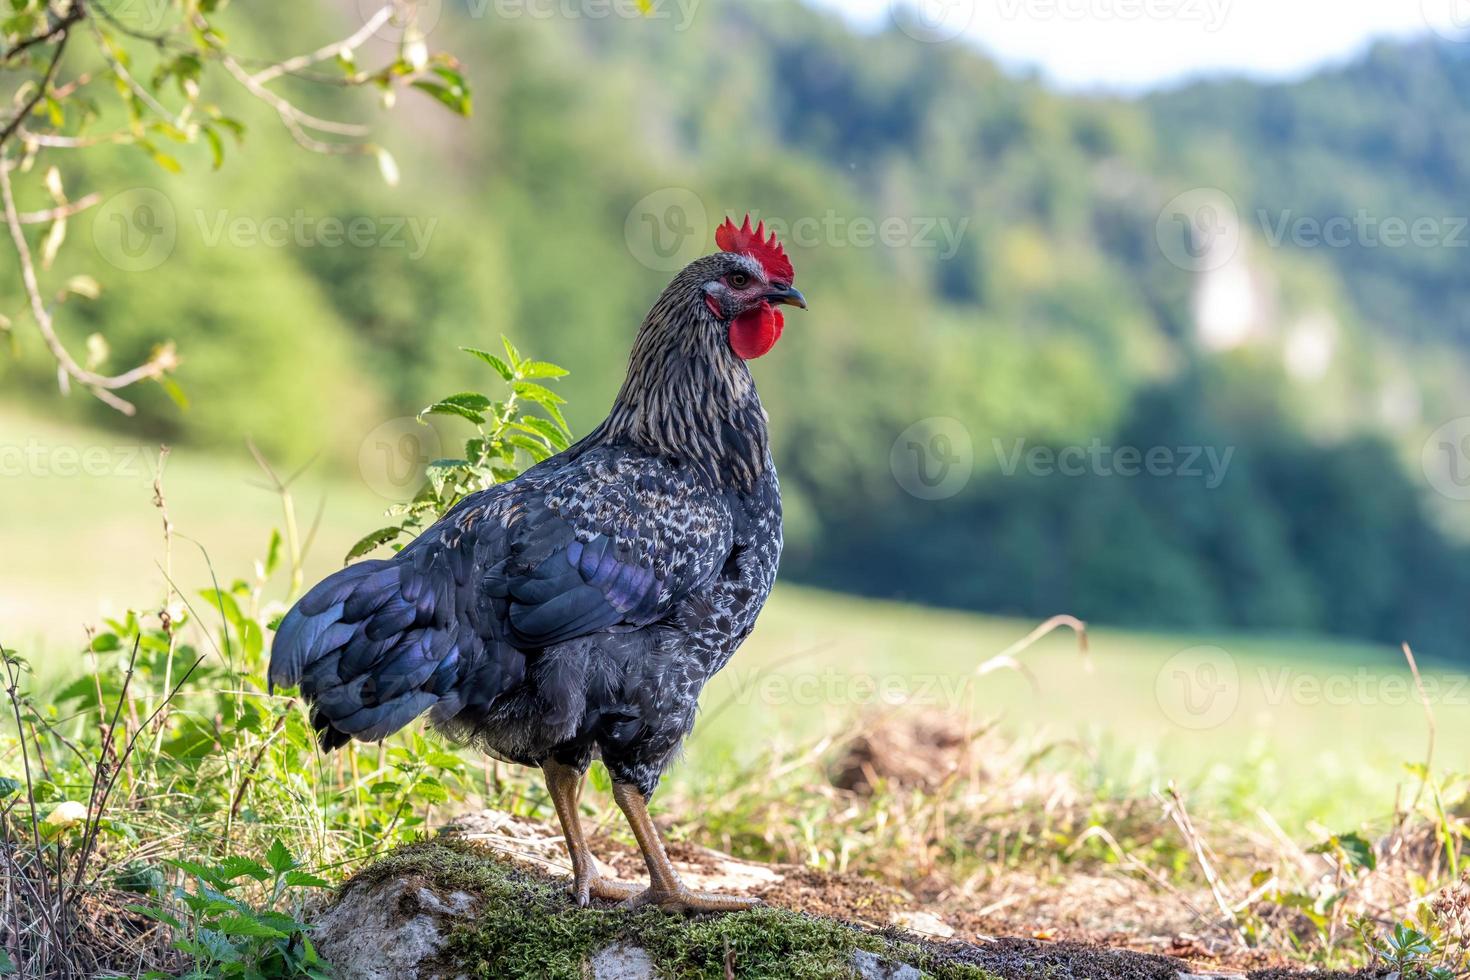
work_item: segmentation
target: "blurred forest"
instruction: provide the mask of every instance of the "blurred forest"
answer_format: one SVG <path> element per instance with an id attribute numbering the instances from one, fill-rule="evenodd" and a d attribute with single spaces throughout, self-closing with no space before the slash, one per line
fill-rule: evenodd
<path id="1" fill-rule="evenodd" d="M 812 312 L 791 317 L 783 344 L 754 367 L 772 423 L 788 508 L 787 578 L 853 592 L 1005 613 L 1074 615 L 1125 625 L 1325 632 L 1412 644 L 1426 655 L 1470 660 L 1470 555 L 1463 517 L 1423 479 L 1420 452 L 1430 431 L 1470 410 L 1470 287 L 1463 241 L 1391 247 L 1358 239 L 1341 247 L 1271 237 L 1279 222 L 1351 216 L 1451 218 L 1470 196 L 1470 47 L 1439 42 L 1381 44 L 1357 61 L 1295 84 L 1206 82 L 1136 100 L 1065 95 L 1007 73 L 962 44 L 922 44 L 895 28 L 868 36 L 796 2 L 703 3 L 690 20 L 497 17 L 492 6 L 445 6 L 429 41 L 461 58 L 474 92 L 474 117 L 458 121 L 419 92 L 380 123 L 404 176 L 390 189 L 368 159 L 323 159 L 300 152 L 261 105 L 238 99 L 249 148 L 212 174 L 207 153 L 183 155 L 184 177 L 165 174 L 135 149 L 90 153 L 64 171 L 69 189 L 158 187 L 169 197 L 178 236 L 163 266 L 138 272 L 109 267 L 91 243 L 105 207 L 80 216 L 54 275 L 95 274 L 106 288 L 95 302 L 69 302 L 59 321 L 75 349 L 101 329 L 118 364 L 135 363 L 162 339 L 178 342 L 186 411 L 154 387 L 139 393 L 140 418 L 128 421 L 85 398 L 56 396 L 54 370 L 34 336 L 17 322 L 0 373 L 6 394 L 130 433 L 238 455 L 248 435 L 289 470 L 310 460 L 349 472 L 370 429 L 483 378 L 458 345 L 486 346 L 504 332 L 532 355 L 566 365 L 571 426 L 580 435 L 600 419 L 620 382 L 633 331 L 669 274 L 640 264 L 624 233 L 637 203 L 666 189 L 696 197 L 708 214 L 702 244 L 725 213 L 826 221 L 818 241 L 787 243 Z M 1229 462 L 1216 486 L 1192 476 L 1061 475 L 1008 465 L 1014 446 L 1208 449 Z M 907 427 L 931 417 L 957 419 L 972 442 L 974 474 L 956 495 L 931 501 L 908 494 L 889 468 L 890 450 Z M 401 247 L 274 247 L 232 242 L 220 221 L 291 216 L 418 220 Z M 1218 187 L 1238 208 L 1240 250 L 1220 268 L 1183 268 L 1162 211 L 1183 191 Z M 233 6 L 235 47 L 308 49 L 353 28 L 354 5 Z M 953 247 L 859 241 L 852 221 L 964 229 Z M 300 103 L 363 111 L 362 95 L 302 86 Z M 19 284 L 0 268 L 0 305 L 19 307 Z M 1210 305 L 1221 289 L 1236 301 L 1224 314 Z"/>

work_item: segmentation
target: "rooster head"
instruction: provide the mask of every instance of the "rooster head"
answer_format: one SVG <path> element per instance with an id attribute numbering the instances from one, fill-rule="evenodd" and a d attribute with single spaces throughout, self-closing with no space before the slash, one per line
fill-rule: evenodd
<path id="1" fill-rule="evenodd" d="M 742 359 L 752 359 L 768 353 L 782 334 L 784 315 L 774 307 L 783 304 L 807 308 L 803 295 L 793 287 L 794 269 L 773 232 L 767 239 L 762 221 L 752 229 L 748 214 L 739 228 L 728 218 L 716 231 L 715 240 L 721 252 L 705 261 L 706 273 L 701 288 L 704 304 L 717 320 L 728 325 L 729 347 Z"/>

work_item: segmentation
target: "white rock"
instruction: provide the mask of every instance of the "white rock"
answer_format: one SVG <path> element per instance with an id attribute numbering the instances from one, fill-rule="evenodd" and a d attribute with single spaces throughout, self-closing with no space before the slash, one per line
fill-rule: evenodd
<path id="1" fill-rule="evenodd" d="M 426 887 L 401 879 L 348 889 L 341 899 L 316 919 L 312 940 L 323 958 L 332 964 L 337 976 L 354 980 L 436 980 L 442 974 L 424 965 L 439 953 L 454 919 L 467 917 L 473 912 L 474 900 L 468 893 L 454 892 L 444 897 Z"/>
<path id="2" fill-rule="evenodd" d="M 923 980 L 923 974 L 911 965 L 884 959 L 871 952 L 859 950 L 853 953 L 852 962 L 860 980 Z"/>
<path id="3" fill-rule="evenodd" d="M 620 944 L 616 944 L 605 948 L 595 955 L 590 962 L 593 980 L 653 980 L 658 976 L 651 956 L 644 948 Z"/>
<path id="4" fill-rule="evenodd" d="M 955 936 L 955 930 L 936 915 L 926 911 L 902 911 L 893 914 L 893 923 L 901 928 L 918 935 L 947 939 Z"/>

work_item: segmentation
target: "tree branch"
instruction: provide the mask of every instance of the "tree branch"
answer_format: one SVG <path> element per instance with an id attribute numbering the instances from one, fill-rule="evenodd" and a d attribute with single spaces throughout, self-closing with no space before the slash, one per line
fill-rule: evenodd
<path id="1" fill-rule="evenodd" d="M 42 211 L 22 212 L 18 214 L 18 219 L 21 224 L 42 224 L 51 222 L 59 218 L 67 218 L 93 206 L 101 201 L 103 196 L 95 191 L 75 201 L 67 202 L 54 208 Z"/>
<path id="2" fill-rule="evenodd" d="M 70 27 L 85 16 L 85 10 L 80 2 L 74 2 L 67 12 L 49 30 L 19 42 L 0 58 L 0 64 L 8 63 L 30 47 L 46 43 L 68 32 Z"/>
<path id="3" fill-rule="evenodd" d="M 131 415 L 135 412 L 134 406 L 111 392 L 142 381 L 159 378 L 178 365 L 172 345 L 164 345 L 147 362 L 119 375 L 104 375 L 88 370 L 75 361 L 55 333 L 53 322 L 42 298 L 33 260 L 15 203 L 9 172 L 9 161 L 6 155 L 0 153 L 0 198 L 3 202 L 4 215 L 20 262 L 21 279 L 34 319 L 46 345 L 57 362 L 61 378 L 74 380 L 88 389 L 95 397 L 124 414 Z"/>
<path id="4" fill-rule="evenodd" d="M 71 22 L 66 22 L 59 30 L 57 45 L 41 82 L 36 92 L 22 107 L 0 132 L 0 148 L 13 135 L 45 95 L 58 67 L 70 35 Z M 72 10 L 77 11 L 79 7 L 73 6 Z"/>
<path id="5" fill-rule="evenodd" d="M 271 65 L 253 74 L 250 79 L 257 84 L 263 84 L 285 74 L 293 74 L 320 62 L 347 52 L 353 51 L 367 41 L 393 15 L 393 3 L 387 3 L 365 22 L 359 30 L 344 40 L 326 45 L 312 52 Z"/>

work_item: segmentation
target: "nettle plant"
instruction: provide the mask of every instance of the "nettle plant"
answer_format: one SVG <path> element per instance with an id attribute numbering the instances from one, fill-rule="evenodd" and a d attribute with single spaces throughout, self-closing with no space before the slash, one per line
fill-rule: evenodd
<path id="1" fill-rule="evenodd" d="M 354 743 L 326 759 L 318 753 L 314 731 L 294 698 L 271 694 L 266 683 L 270 636 L 285 609 L 304 589 L 303 558 L 312 535 L 300 535 L 289 483 L 257 456 L 282 505 L 283 530 L 273 531 L 249 575 L 193 592 L 171 586 L 159 606 L 108 620 L 89 638 L 83 675 L 43 694 L 34 692 L 29 663 L 15 652 L 1 649 L 13 732 L 0 729 L 0 866 L 20 897 L 0 911 L 0 930 L 19 941 L 0 958 L 0 975 L 94 975 L 152 966 L 151 976 L 325 977 L 301 916 L 302 900 L 342 871 L 421 833 L 438 808 L 462 803 L 474 793 L 504 809 L 528 813 L 536 801 L 480 760 L 477 771 L 452 746 L 414 729 L 377 744 Z M 354 555 L 396 539 L 438 518 L 467 493 L 504 481 L 570 443 L 558 396 L 539 382 L 567 373 L 553 364 L 526 359 L 506 340 L 503 356 L 468 348 L 497 373 L 508 389 L 502 399 L 465 391 L 434 402 L 421 415 L 456 415 L 475 426 L 462 458 L 433 461 L 420 493 L 392 513 L 400 522 L 363 540 Z M 167 552 L 181 540 L 169 521 L 161 460 L 154 501 L 162 512 Z"/>
<path id="2" fill-rule="evenodd" d="M 521 472 L 520 460 L 539 462 L 570 446 L 571 434 L 560 408 L 566 400 L 539 382 L 565 376 L 568 372 L 555 364 L 524 358 L 508 338 L 501 337 L 505 358 L 478 348 L 465 347 L 460 349 L 488 364 L 501 377 L 508 390 L 502 400 L 474 391 L 459 392 L 434 402 L 419 413 L 419 421 L 426 425 L 429 416 L 453 416 L 469 421 L 475 432 L 465 441 L 462 457 L 433 460 L 427 465 L 425 486 L 407 503 L 393 506 L 388 513 L 399 520 L 362 538 L 346 555 L 349 562 L 387 544 L 401 549 L 404 539 L 445 513 L 467 495 L 513 478 Z M 530 412 L 538 407 L 546 417 Z"/>

